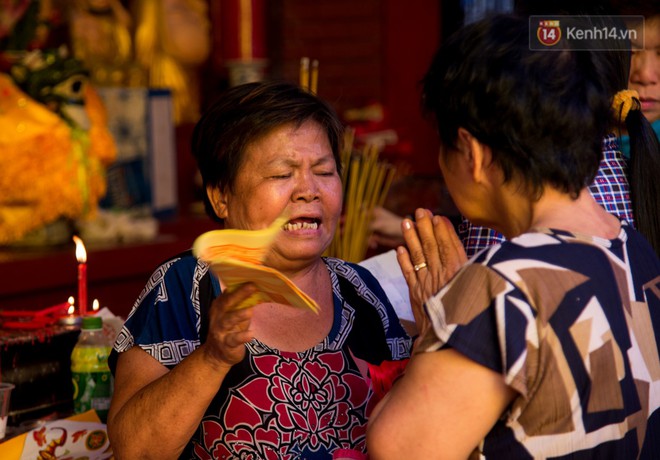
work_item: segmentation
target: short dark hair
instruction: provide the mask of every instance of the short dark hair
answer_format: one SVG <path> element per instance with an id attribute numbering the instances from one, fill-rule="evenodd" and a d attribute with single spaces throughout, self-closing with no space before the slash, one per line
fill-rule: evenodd
<path id="1" fill-rule="evenodd" d="M 660 9 L 657 1 L 641 0 L 613 0 L 613 8 L 618 14 L 625 15 L 641 15 L 645 17 L 645 19 L 660 18 Z"/>
<path id="2" fill-rule="evenodd" d="M 545 185 L 549 184 L 574 197 L 595 178 L 601 157 L 601 143 L 612 119 L 609 107 L 611 89 L 600 80 L 591 53 L 572 52 L 561 40 L 554 48 L 560 51 L 533 51 L 529 45 L 529 25 L 527 19 L 510 15 L 497 15 L 468 25 L 450 37 L 436 54 L 423 80 L 422 108 L 434 116 L 442 145 L 455 147 L 458 128 L 463 127 L 493 151 L 493 161 L 501 167 L 506 182 L 516 176 L 535 197 L 539 197 Z"/>
<path id="3" fill-rule="evenodd" d="M 299 127 L 307 121 L 313 121 L 319 124 L 326 133 L 340 176 L 341 172 L 340 154 L 343 144 L 344 128 L 335 111 L 329 104 L 313 94 L 291 83 L 271 81 L 242 84 L 228 89 L 202 116 L 194 128 L 191 148 L 203 180 L 205 210 L 213 220 L 222 221 L 216 215 L 205 191 L 207 186 L 217 187 L 232 190 L 247 147 L 270 133 L 276 129 L 289 124 Z"/>

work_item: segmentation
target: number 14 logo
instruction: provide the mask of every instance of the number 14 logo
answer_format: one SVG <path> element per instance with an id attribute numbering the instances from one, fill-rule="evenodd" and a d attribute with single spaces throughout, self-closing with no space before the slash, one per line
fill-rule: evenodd
<path id="1" fill-rule="evenodd" d="M 540 43 L 546 46 L 553 46 L 557 44 L 561 38 L 561 33 L 560 24 L 558 20 L 544 20 L 539 22 L 539 26 L 537 30 L 537 37 Z"/>

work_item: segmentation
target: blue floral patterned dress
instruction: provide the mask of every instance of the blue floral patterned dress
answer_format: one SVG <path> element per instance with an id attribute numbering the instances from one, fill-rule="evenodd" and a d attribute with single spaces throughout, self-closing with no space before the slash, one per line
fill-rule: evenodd
<path id="1" fill-rule="evenodd" d="M 326 338 L 314 347 L 299 353 L 283 352 L 271 348 L 255 339 L 248 343 L 245 359 L 231 369 L 181 457 L 199 459 L 330 459 L 335 449 L 353 449 L 359 452 L 366 452 L 366 421 L 373 404 L 369 378 L 361 373 L 354 357 L 376 365 L 385 360 L 401 360 L 409 357 L 411 342 L 377 280 L 363 267 L 328 257 L 325 261 L 332 280 L 335 313 L 332 329 Z M 221 292 L 217 279 L 209 275 L 208 266 L 188 253 L 165 262 L 154 273 L 137 301 L 116 341 L 111 359 L 113 370 L 117 354 L 138 345 L 168 368 L 172 368 L 200 345 L 206 327 L 205 312 L 211 300 Z"/>

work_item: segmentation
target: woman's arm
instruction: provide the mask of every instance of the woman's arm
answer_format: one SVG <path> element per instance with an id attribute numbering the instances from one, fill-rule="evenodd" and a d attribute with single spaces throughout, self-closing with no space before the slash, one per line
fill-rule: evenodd
<path id="1" fill-rule="evenodd" d="M 213 303 L 209 311 L 209 333 L 205 343 L 183 360 L 171 371 L 137 346 L 119 355 L 115 379 L 115 389 L 108 417 L 108 431 L 116 459 L 177 459 L 197 428 L 210 402 L 216 394 L 232 365 L 242 360 L 245 354 L 245 343 L 253 338 L 249 328 L 253 309 L 233 310 L 235 306 L 255 292 L 254 286 L 248 284 L 230 294 L 220 295 Z"/>
<path id="2" fill-rule="evenodd" d="M 370 247 L 375 247 L 379 245 L 393 248 L 404 243 L 403 234 L 401 228 L 402 217 L 380 206 L 375 206 L 371 215 L 371 220 L 369 224 L 370 231 L 372 232 L 369 242 Z"/>
<path id="3" fill-rule="evenodd" d="M 411 360 L 404 375 L 376 407 L 370 417 L 367 434 L 369 458 L 375 460 L 411 458 L 420 459 L 466 459 L 497 421 L 516 395 L 504 382 L 503 376 L 469 359 L 455 350 L 447 349 L 441 351 L 417 354 Z"/>

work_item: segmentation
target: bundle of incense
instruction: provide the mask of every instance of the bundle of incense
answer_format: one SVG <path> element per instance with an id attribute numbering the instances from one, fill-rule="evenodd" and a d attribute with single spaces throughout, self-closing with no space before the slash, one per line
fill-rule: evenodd
<path id="1" fill-rule="evenodd" d="M 210 231 L 198 236 L 193 245 L 193 254 L 208 263 L 211 269 L 220 280 L 226 292 L 231 292 L 243 284 L 251 282 L 256 285 L 258 291 L 240 304 L 237 308 L 245 308 L 261 303 L 272 302 L 290 305 L 294 307 L 306 309 L 318 313 L 319 308 L 315 301 L 301 290 L 290 280 L 280 272 L 263 264 L 275 239 L 287 221 L 287 217 L 281 216 L 267 228 L 260 230 L 249 230 L 227 229 Z"/>
<path id="2" fill-rule="evenodd" d="M 362 152 L 355 152 L 353 148 L 353 133 L 348 129 L 342 153 L 344 202 L 342 225 L 338 226 L 333 240 L 326 255 L 357 263 L 363 260 L 367 252 L 368 242 L 371 232 L 369 228 L 370 216 L 375 206 L 383 206 L 396 171 L 391 165 L 378 161 L 379 151 L 378 147 L 372 144 L 366 145 Z"/>
<path id="3" fill-rule="evenodd" d="M 307 57 L 303 57 L 300 61 L 299 84 L 301 88 L 312 93 L 317 94 L 318 78 L 318 73 L 319 63 L 316 59 L 311 61 L 311 71 L 310 68 L 310 59 Z"/>

